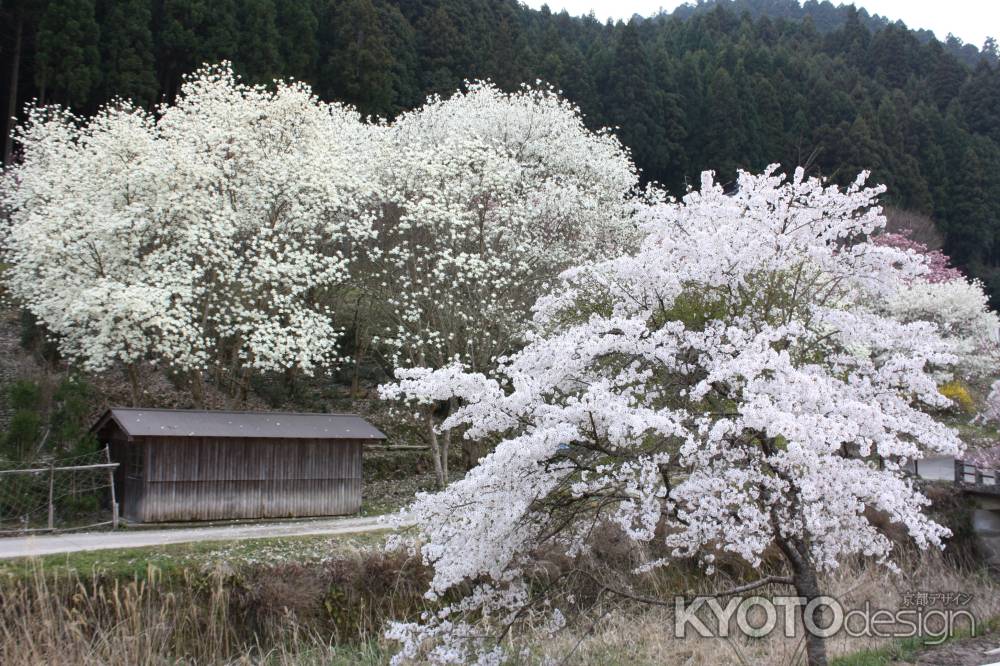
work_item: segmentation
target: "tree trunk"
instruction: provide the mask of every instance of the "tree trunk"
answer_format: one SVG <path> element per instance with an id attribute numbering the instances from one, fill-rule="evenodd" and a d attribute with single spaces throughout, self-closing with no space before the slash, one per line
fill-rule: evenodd
<path id="1" fill-rule="evenodd" d="M 14 122 L 14 117 L 17 112 L 17 100 L 19 80 L 19 71 L 22 46 L 23 25 L 24 21 L 23 12 L 18 12 L 13 56 L 11 60 L 11 64 L 8 105 L 4 139 L 3 162 L 5 166 L 11 164 L 13 145 L 12 133 Z"/>
<path id="2" fill-rule="evenodd" d="M 353 371 L 352 373 L 350 395 L 351 399 L 357 399 L 360 395 L 360 367 L 364 359 L 367 345 L 363 343 L 360 323 L 361 317 L 362 297 L 359 297 L 355 305 L 353 326 L 354 332 Z"/>
<path id="3" fill-rule="evenodd" d="M 813 634 L 807 630 L 807 605 L 813 600 L 822 596 L 819 587 L 817 572 L 805 543 L 799 540 L 789 540 L 779 539 L 779 544 L 791 566 L 793 574 L 793 581 L 798 595 L 806 601 L 800 608 L 800 616 L 805 637 L 807 664 L 811 666 L 827 666 L 828 663 L 824 638 Z M 821 605 L 817 605 L 811 612 L 808 624 L 812 626 L 824 627 Z"/>
<path id="4" fill-rule="evenodd" d="M 794 576 L 794 582 L 798 595 L 805 598 L 807 603 L 821 596 L 815 570 L 810 564 L 808 570 Z M 807 662 L 810 666 L 827 666 L 827 657 L 825 647 L 825 639 L 806 631 L 805 635 Z M 812 610 L 810 619 L 813 626 L 822 626 L 822 609 L 820 605 Z M 805 628 L 805 620 L 806 606 L 804 605 L 801 610 L 803 622 Z"/>
<path id="5" fill-rule="evenodd" d="M 439 489 L 443 489 L 447 484 L 445 469 L 442 464 L 442 460 L 440 446 L 437 434 L 435 430 L 435 426 L 433 414 L 433 406 L 429 406 L 426 412 L 426 416 L 432 457 L 435 469 L 436 481 Z"/>
<path id="6" fill-rule="evenodd" d="M 441 452 L 443 476 L 445 485 L 447 485 L 449 478 L 449 452 L 452 432 L 449 430 L 443 434 L 443 443 Z"/>
<path id="7" fill-rule="evenodd" d="M 232 395 L 232 409 L 245 409 L 248 398 L 251 368 L 247 367 L 237 373 L 237 383 L 236 388 Z"/>
<path id="8" fill-rule="evenodd" d="M 200 369 L 192 372 L 189 381 L 190 391 L 195 407 L 199 409 L 203 409 L 205 405 L 205 394 L 204 377 Z"/>
<path id="9" fill-rule="evenodd" d="M 283 373 L 283 381 L 285 393 L 289 401 L 294 401 L 298 393 L 297 376 L 297 367 L 294 366 L 286 368 Z"/>
<path id="10" fill-rule="evenodd" d="M 126 371 L 129 380 L 131 396 L 132 406 L 137 407 L 141 406 L 140 402 L 141 394 L 138 368 L 133 364 L 129 364 Z"/>
<path id="11" fill-rule="evenodd" d="M 360 394 L 359 367 L 357 353 L 355 353 L 352 377 L 349 396 L 353 400 L 358 398 Z"/>

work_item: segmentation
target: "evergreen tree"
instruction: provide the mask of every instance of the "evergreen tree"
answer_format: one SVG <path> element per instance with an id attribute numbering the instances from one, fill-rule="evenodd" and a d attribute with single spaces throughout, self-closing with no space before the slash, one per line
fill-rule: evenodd
<path id="1" fill-rule="evenodd" d="M 515 87 L 525 78 L 522 74 L 523 59 L 518 56 L 517 47 L 518 37 L 516 25 L 510 16 L 503 15 L 497 24 L 494 39 L 494 48 L 491 53 L 491 59 L 487 66 L 489 72 L 492 78 L 501 88 L 509 90 Z"/>
<path id="2" fill-rule="evenodd" d="M 8 27 L 0 30 L 0 60 L 5 61 L 4 71 L 0 75 L 6 74 L 5 101 L 2 108 L 6 111 L 5 121 L 3 125 L 3 143 L 2 164 L 7 165 L 12 162 L 14 144 L 11 134 L 17 114 L 21 106 L 25 84 L 31 81 L 24 81 L 22 62 L 31 56 L 30 39 L 39 18 L 45 9 L 45 3 L 39 0 L 9 0 L 0 5 L 0 25 Z"/>
<path id="3" fill-rule="evenodd" d="M 276 4 L 277 10 L 276 22 L 279 57 L 284 66 L 281 72 L 281 77 L 291 77 L 301 80 L 314 79 L 316 63 L 318 59 L 318 34 L 319 22 L 311 0 L 282 0 Z"/>
<path id="4" fill-rule="evenodd" d="M 391 59 L 391 106 L 386 111 L 393 116 L 402 111 L 416 107 L 423 101 L 423 96 L 419 83 L 420 82 L 416 32 L 396 6 L 382 4 L 379 8 L 379 21 L 387 40 Z"/>
<path id="5" fill-rule="evenodd" d="M 280 40 L 277 25 L 277 12 L 274 0 L 241 0 L 239 7 L 238 50 L 235 62 L 241 74 L 251 80 L 260 81 L 267 81 L 284 76 Z"/>
<path id="6" fill-rule="evenodd" d="M 970 129 L 975 132 L 991 136 L 996 141 L 1000 141 L 1000 73 L 983 60 L 977 66 L 972 75 L 963 88 L 960 96 L 962 105 L 965 111 L 964 119 Z"/>
<path id="7" fill-rule="evenodd" d="M 327 95 L 356 105 L 365 114 L 387 114 L 392 108 L 393 97 L 392 76 L 393 60 L 379 21 L 379 15 L 371 0 L 346 0 L 335 6 L 331 6 L 326 18 L 324 36 L 328 49 L 324 55 L 321 70 L 321 87 Z"/>
<path id="8" fill-rule="evenodd" d="M 931 71 L 928 84 L 932 98 L 940 111 L 946 109 L 951 100 L 957 97 L 968 75 L 967 69 L 955 58 L 945 53 L 937 43 L 931 45 L 932 60 Z"/>
<path id="9" fill-rule="evenodd" d="M 152 0 L 102 0 L 98 8 L 101 27 L 101 102 L 116 96 L 132 100 L 146 107 L 156 101 L 159 91 L 156 75 L 152 33 Z"/>
<path id="10" fill-rule="evenodd" d="M 468 75 L 463 69 L 462 64 L 457 54 L 464 49 L 463 43 L 468 37 L 461 33 L 443 4 L 437 6 L 431 13 L 419 19 L 416 25 L 418 36 L 418 45 L 424 90 L 428 93 L 446 94 L 457 89 Z"/>
<path id="11" fill-rule="evenodd" d="M 720 182 L 727 182 L 735 177 L 737 168 L 749 168 L 743 149 L 744 136 L 743 131 L 745 118 L 732 76 L 724 68 L 718 67 L 712 76 L 707 87 L 705 124 L 706 124 L 703 166 L 716 170 Z"/>
<path id="12" fill-rule="evenodd" d="M 656 78 L 649 57 L 640 39 L 638 25 L 633 21 L 623 27 L 614 49 L 613 59 L 608 76 L 609 94 L 606 99 L 605 117 L 618 128 L 623 142 L 631 147 L 636 161 L 643 166 L 647 178 L 660 181 L 675 178 L 675 174 L 669 174 L 671 144 L 675 151 L 679 137 L 667 137 L 663 123 L 663 94 L 647 84 Z"/>
<path id="13" fill-rule="evenodd" d="M 238 57 L 239 25 L 235 0 L 162 0 L 158 19 L 157 44 L 161 89 L 166 99 L 172 99 L 179 88 L 183 76 L 191 72 L 203 63 Z"/>
<path id="14" fill-rule="evenodd" d="M 50 0 L 42 17 L 36 40 L 37 45 L 35 77 L 41 102 L 50 100 L 76 107 L 83 107 L 91 101 L 91 95 L 100 82 L 100 53 L 98 47 L 100 30 L 96 19 L 94 0 Z"/>

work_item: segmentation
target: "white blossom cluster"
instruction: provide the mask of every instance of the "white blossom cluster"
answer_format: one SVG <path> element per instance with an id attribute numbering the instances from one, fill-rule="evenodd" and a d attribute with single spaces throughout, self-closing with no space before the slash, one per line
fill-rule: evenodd
<path id="1" fill-rule="evenodd" d="M 56 108 L 35 109 L 18 133 L 23 161 L 1 175 L 0 204 L 9 216 L 2 238 L 8 290 L 56 337 L 63 352 L 92 371 L 151 362 L 196 376 L 213 367 L 242 372 L 296 369 L 309 374 L 336 361 L 342 324 L 334 318 L 339 294 L 362 294 L 371 308 L 365 314 L 379 348 L 396 364 L 442 367 L 457 356 L 471 365 L 487 364 L 525 328 L 535 297 L 565 268 L 584 259 L 610 256 L 638 237 L 629 220 L 637 176 L 626 151 L 609 133 L 587 131 L 577 109 L 546 88 L 505 94 L 488 84 L 474 84 L 446 101 L 438 98 L 390 123 L 364 120 L 350 108 L 320 102 L 303 83 L 276 82 L 273 88 L 244 85 L 225 64 L 202 69 L 187 80 L 176 102 L 150 113 L 119 101 L 87 121 Z"/>
<path id="2" fill-rule="evenodd" d="M 884 312 L 895 319 L 908 322 L 917 321 L 932 321 L 938 328 L 939 332 L 953 344 L 953 351 L 960 356 L 959 371 L 974 376 L 994 372 L 1000 355 L 1000 320 L 995 312 L 989 308 L 988 299 L 980 282 L 959 277 L 951 280 L 931 282 L 918 278 L 902 286 L 894 298 L 886 302 Z"/>
<path id="3" fill-rule="evenodd" d="M 372 196 L 370 130 L 349 108 L 320 103 L 303 84 L 279 83 L 274 91 L 239 83 L 226 63 L 203 69 L 187 80 L 176 103 L 151 114 L 121 101 L 85 121 L 59 109 L 35 109 L 17 137 L 24 153 L 21 164 L 4 172 L 0 195 L 10 218 L 4 237 L 7 288 L 59 339 L 62 350 L 92 371 L 149 360 L 186 371 L 198 371 L 223 359 L 243 367 L 272 370 L 296 368 L 309 373 L 335 359 L 338 330 L 316 295 L 347 280 L 349 239 L 363 239 L 371 233 L 361 205 Z"/>
<path id="4" fill-rule="evenodd" d="M 959 455 L 963 446 L 955 433 L 928 414 L 949 402 L 937 391 L 936 375 L 953 370 L 967 354 L 967 320 L 985 321 L 979 284 L 963 283 L 967 307 L 924 299 L 917 285 L 928 272 L 926 257 L 868 241 L 886 222 L 875 204 L 881 189 L 864 187 L 865 174 L 844 191 L 797 173 L 787 181 L 772 168 L 761 175 L 740 174 L 736 191 L 727 193 L 706 173 L 700 188 L 679 201 L 649 206 L 641 217 L 645 236 L 638 251 L 566 271 L 559 287 L 536 303 L 535 328 L 524 348 L 502 359 L 492 377 L 459 367 L 400 369 L 395 383 L 382 387 L 384 397 L 418 402 L 456 397 L 463 404 L 440 425 L 471 438 L 497 437 L 497 448 L 464 478 L 438 493 L 422 494 L 398 519 L 417 528 L 412 545 L 434 569 L 430 599 L 468 583 L 473 590 L 461 603 L 389 632 L 403 644 L 400 660 L 417 656 L 441 663 L 496 659 L 495 647 L 485 636 L 492 621 L 501 625 L 526 604 L 524 576 L 539 549 L 558 547 L 571 556 L 586 552 L 595 526 L 609 524 L 653 554 L 638 570 L 664 566 L 675 558 L 698 557 L 709 571 L 722 552 L 760 567 L 765 549 L 781 546 L 816 570 L 831 569 L 849 554 L 873 557 L 891 567 L 892 542 L 869 520 L 872 509 L 903 527 L 920 547 L 939 546 L 948 532 L 922 514 L 927 500 L 902 473 L 907 462 L 929 454 Z"/>
<path id="5" fill-rule="evenodd" d="M 637 238 L 629 220 L 638 177 L 627 153 L 611 134 L 587 130 L 577 109 L 550 90 L 526 87 L 517 93 L 505 94 L 489 84 L 477 83 L 447 99 L 431 98 L 421 109 L 401 115 L 385 132 L 380 170 L 383 213 L 377 224 L 378 242 L 370 251 L 367 272 L 385 328 L 377 339 L 396 366 L 442 367 L 457 357 L 471 367 L 488 368 L 496 354 L 508 352 L 529 319 L 531 304 L 564 269 L 585 259 L 612 256 Z"/>

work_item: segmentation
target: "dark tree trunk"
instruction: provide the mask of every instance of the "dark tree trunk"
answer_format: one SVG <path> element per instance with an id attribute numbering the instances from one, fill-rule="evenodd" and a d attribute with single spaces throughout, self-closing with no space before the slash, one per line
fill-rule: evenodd
<path id="1" fill-rule="evenodd" d="M 193 400 L 195 408 L 202 409 L 205 407 L 205 393 L 204 376 L 200 370 L 195 370 L 191 372 L 189 384 L 191 396 Z"/>
<path id="2" fill-rule="evenodd" d="M 14 117 L 17 111 L 17 105 L 19 81 L 19 72 L 22 46 L 23 26 L 24 22 L 23 13 L 18 12 L 13 55 L 11 64 L 8 106 L 5 127 L 3 158 L 3 162 L 5 166 L 11 163 L 13 148 L 13 141 L 11 134 L 14 124 Z"/>
<path id="3" fill-rule="evenodd" d="M 779 539 L 779 544 L 791 566 L 793 574 L 793 582 L 799 597 L 802 597 L 805 601 L 800 610 L 802 625 L 805 637 L 807 664 L 811 666 L 827 666 L 828 662 L 825 646 L 825 639 L 808 631 L 806 626 L 824 627 L 821 604 L 813 608 L 807 622 L 807 607 L 811 601 L 822 596 L 820 592 L 817 572 L 805 543 L 799 540 L 789 540 Z"/>
<path id="4" fill-rule="evenodd" d="M 821 596 L 815 570 L 810 565 L 809 570 L 799 573 L 794 576 L 795 585 L 798 595 L 805 598 L 808 602 Z M 825 647 L 825 639 L 806 631 L 805 635 L 807 662 L 810 666 L 827 666 L 827 657 Z M 814 626 L 822 626 L 822 606 L 817 606 L 811 611 L 810 624 Z M 806 627 L 806 606 L 802 606 L 802 612 L 803 627 Z"/>
<path id="5" fill-rule="evenodd" d="M 435 423 L 433 413 L 433 407 L 428 407 L 426 411 L 426 419 L 432 459 L 435 471 L 436 482 L 439 489 L 443 489 L 447 484 L 447 482 L 441 453 L 441 449 L 437 433 L 435 429 Z"/>
<path id="6" fill-rule="evenodd" d="M 139 371 L 135 364 L 131 364 L 126 367 L 126 372 L 129 382 L 132 405 L 132 407 L 141 407 L 141 391 Z"/>

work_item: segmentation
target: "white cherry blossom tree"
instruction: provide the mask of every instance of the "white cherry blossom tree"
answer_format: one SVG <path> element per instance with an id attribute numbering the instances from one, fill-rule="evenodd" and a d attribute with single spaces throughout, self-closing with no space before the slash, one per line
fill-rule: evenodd
<path id="1" fill-rule="evenodd" d="M 395 383 L 382 387 L 384 396 L 424 404 L 456 397 L 463 402 L 441 425 L 442 430 L 463 429 L 467 438 L 498 437 L 498 447 L 464 478 L 441 492 L 421 495 L 398 519 L 417 528 L 412 545 L 434 569 L 429 598 L 469 588 L 468 594 L 417 622 L 396 624 L 388 634 L 403 645 L 396 661 L 419 657 L 435 663 L 499 660 L 502 628 L 546 607 L 526 582 L 539 552 L 555 548 L 573 558 L 587 551 L 596 525 L 614 529 L 649 555 L 636 569 L 646 573 L 682 558 L 697 558 L 710 574 L 718 555 L 736 556 L 756 568 L 769 567 L 764 551 L 781 552 L 782 567 L 740 589 L 783 584 L 808 601 L 821 595 L 819 576 L 849 556 L 870 556 L 891 567 L 893 543 L 870 519 L 872 511 L 901 526 L 920 548 L 939 547 L 949 532 L 922 513 L 928 501 L 903 473 L 908 462 L 928 454 L 960 454 L 962 441 L 927 412 L 949 402 L 938 392 L 935 376 L 959 364 L 964 349 L 947 330 L 949 322 L 921 320 L 909 306 L 903 319 L 893 316 L 905 291 L 930 270 L 925 256 L 869 241 L 885 223 L 875 200 L 881 189 L 863 187 L 864 176 L 844 192 L 797 173 L 787 182 L 772 169 L 759 176 L 740 174 L 736 191 L 728 194 L 706 173 L 700 188 L 679 201 L 651 207 L 643 217 L 645 236 L 639 251 L 606 261 L 586 263 L 565 273 L 562 286 L 536 303 L 535 329 L 524 348 L 504 358 L 495 372 L 487 374 L 461 367 L 400 369 Z M 808 663 L 827 663 L 822 638 L 807 635 Z M 600 580 L 604 591 L 654 603 L 663 602 Z M 553 602 L 553 621 L 563 617 Z"/>

